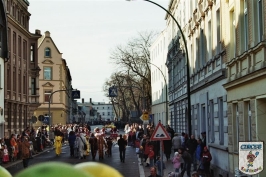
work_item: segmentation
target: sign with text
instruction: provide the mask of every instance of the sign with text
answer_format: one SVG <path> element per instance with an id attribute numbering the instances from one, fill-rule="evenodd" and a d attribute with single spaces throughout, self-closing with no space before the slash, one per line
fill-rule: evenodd
<path id="1" fill-rule="evenodd" d="M 263 169 L 263 142 L 239 142 L 239 170 L 243 173 L 249 175 L 254 175 L 260 173 Z"/>

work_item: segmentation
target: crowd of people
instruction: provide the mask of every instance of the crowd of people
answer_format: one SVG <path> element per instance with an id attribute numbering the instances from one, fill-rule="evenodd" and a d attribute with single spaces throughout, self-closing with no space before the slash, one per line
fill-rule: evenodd
<path id="1" fill-rule="evenodd" d="M 0 157 L 2 163 L 6 163 L 20 159 L 22 159 L 24 168 L 28 166 L 29 159 L 34 155 L 44 150 L 46 146 L 55 147 L 55 156 L 60 156 L 63 143 L 68 143 L 70 150 L 70 156 L 76 158 L 85 159 L 91 154 L 92 160 L 96 160 L 97 156 L 99 160 L 105 159 L 103 155 L 112 156 L 112 148 L 115 143 L 119 146 L 120 158 L 121 162 L 125 163 L 125 156 L 126 146 L 131 146 L 136 148 L 136 152 L 141 160 L 141 164 L 149 167 L 151 173 L 150 177 L 159 177 L 164 175 L 162 173 L 165 168 L 165 162 L 162 162 L 162 159 L 160 155 L 160 141 L 151 141 L 150 137 L 151 137 L 155 129 L 153 124 L 147 125 L 145 132 L 142 124 L 133 123 L 124 125 L 124 135 L 120 134 L 116 128 L 113 128 L 107 136 L 105 127 L 100 128 L 96 127 L 93 131 L 89 124 L 79 125 L 80 124 L 55 125 L 49 130 L 45 125 L 36 129 L 28 127 L 20 134 L 17 135 L 13 134 L 11 136 L 0 139 Z M 212 157 L 206 145 L 206 132 L 201 132 L 201 138 L 195 139 L 194 135 L 190 135 L 190 138 L 187 133 L 177 134 L 170 126 L 166 126 L 165 128 L 171 138 L 170 140 L 163 140 L 163 152 L 166 158 L 166 161 L 171 161 L 173 165 L 173 173 L 168 175 L 174 177 L 179 176 L 183 177 L 185 171 L 189 177 L 191 175 L 191 171 L 196 171 L 192 176 L 198 177 L 197 174 L 204 173 L 206 177 L 210 176 L 210 163 Z M 171 152 L 175 155 L 171 159 Z"/>
<path id="2" fill-rule="evenodd" d="M 188 177 L 196 177 L 203 173 L 206 177 L 210 177 L 210 162 L 212 159 L 211 153 L 209 151 L 206 145 L 206 132 L 201 132 L 201 138 L 195 139 L 195 135 L 189 135 L 183 132 L 179 136 L 168 124 L 165 128 L 171 138 L 170 140 L 163 140 L 163 151 L 166 161 L 171 161 L 173 165 L 173 172 L 169 173 L 169 177 L 183 177 L 186 171 Z M 151 141 L 150 137 L 151 137 L 155 129 L 155 128 L 152 124 L 147 126 L 147 134 L 144 133 L 142 125 L 137 126 L 133 124 L 132 126 L 126 125 L 125 127 L 125 131 L 128 135 L 128 141 L 129 145 L 136 147 L 136 152 L 138 153 L 142 163 L 145 167 L 149 167 L 151 174 L 149 177 L 159 177 L 164 175 L 162 173 L 165 168 L 165 162 L 161 162 L 160 149 L 160 141 Z M 171 153 L 173 153 L 175 157 L 171 158 Z M 192 175 L 190 171 L 194 171 Z"/>

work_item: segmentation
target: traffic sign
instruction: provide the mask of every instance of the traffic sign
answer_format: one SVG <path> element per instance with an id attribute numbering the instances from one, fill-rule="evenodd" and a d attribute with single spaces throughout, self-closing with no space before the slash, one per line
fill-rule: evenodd
<path id="1" fill-rule="evenodd" d="M 117 87 L 113 87 L 115 86 L 109 88 L 109 97 L 117 97 L 118 93 L 117 92 Z"/>
<path id="2" fill-rule="evenodd" d="M 44 118 L 42 122 L 46 124 L 49 124 L 49 120 L 50 120 L 49 116 L 44 116 Z"/>
<path id="3" fill-rule="evenodd" d="M 147 113 L 143 113 L 142 118 L 144 120 L 149 120 L 149 114 Z"/>
<path id="4" fill-rule="evenodd" d="M 152 135 L 151 138 L 152 141 L 165 140 L 171 140 L 171 138 L 161 123 L 159 122 L 155 129 L 155 130 Z"/>
<path id="5" fill-rule="evenodd" d="M 75 99 L 80 99 L 80 91 L 78 90 L 72 90 L 72 98 Z"/>

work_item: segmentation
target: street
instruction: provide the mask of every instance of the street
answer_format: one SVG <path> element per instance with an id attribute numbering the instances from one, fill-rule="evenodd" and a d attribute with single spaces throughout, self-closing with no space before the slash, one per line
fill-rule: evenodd
<path id="1" fill-rule="evenodd" d="M 140 175 L 139 170 L 138 160 L 135 152 L 135 148 L 130 147 L 128 146 L 126 150 L 126 154 L 125 163 L 121 163 L 120 160 L 119 154 L 119 150 L 117 145 L 114 145 L 112 151 L 112 156 L 110 157 L 105 156 L 103 160 L 99 160 L 97 156 L 95 162 L 98 162 L 106 164 L 116 169 L 124 176 L 133 177 L 138 176 Z M 39 163 L 50 161 L 56 161 L 68 163 L 73 165 L 84 162 L 91 161 L 92 161 L 92 159 L 91 154 L 89 157 L 88 155 L 86 159 L 80 159 L 72 157 L 70 157 L 70 151 L 69 147 L 66 143 L 62 148 L 62 153 L 58 158 L 55 154 L 55 151 L 51 148 L 37 155 L 32 159 L 30 159 L 29 166 Z M 14 175 L 20 171 L 23 170 L 23 166 L 21 160 L 16 162 L 3 165 L 12 175 Z"/>

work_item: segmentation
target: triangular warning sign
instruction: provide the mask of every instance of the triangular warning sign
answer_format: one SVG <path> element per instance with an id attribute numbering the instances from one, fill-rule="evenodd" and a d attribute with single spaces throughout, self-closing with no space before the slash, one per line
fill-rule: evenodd
<path id="1" fill-rule="evenodd" d="M 155 129 L 155 130 L 152 135 L 151 138 L 152 141 L 165 140 L 171 140 L 171 138 L 165 129 L 160 122 L 159 122 Z"/>
<path id="2" fill-rule="evenodd" d="M 76 91 L 74 94 L 75 99 L 76 98 L 80 97 L 79 96 L 79 95 Z"/>

